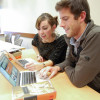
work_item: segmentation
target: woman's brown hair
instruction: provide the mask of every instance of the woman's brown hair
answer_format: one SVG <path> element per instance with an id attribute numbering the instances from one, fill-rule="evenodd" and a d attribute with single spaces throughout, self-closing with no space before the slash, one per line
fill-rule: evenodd
<path id="1" fill-rule="evenodd" d="M 51 26 L 52 27 L 54 25 L 56 25 L 57 28 L 58 22 L 58 17 L 53 17 L 48 13 L 43 13 L 37 18 L 36 23 L 36 25 L 35 25 L 38 30 L 39 30 L 40 25 L 42 21 L 47 20 L 48 22 Z"/>

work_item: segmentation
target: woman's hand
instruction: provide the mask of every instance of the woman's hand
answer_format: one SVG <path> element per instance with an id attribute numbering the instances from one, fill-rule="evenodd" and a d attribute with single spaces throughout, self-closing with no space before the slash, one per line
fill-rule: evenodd
<path id="1" fill-rule="evenodd" d="M 25 65 L 26 69 L 30 70 L 31 71 L 40 70 L 44 67 L 43 64 L 44 63 L 36 63 L 38 64 L 34 63 L 29 63 Z"/>
<path id="2" fill-rule="evenodd" d="M 42 60 L 44 60 L 42 56 L 38 55 L 37 57 L 37 61 L 42 62 L 44 61 Z"/>

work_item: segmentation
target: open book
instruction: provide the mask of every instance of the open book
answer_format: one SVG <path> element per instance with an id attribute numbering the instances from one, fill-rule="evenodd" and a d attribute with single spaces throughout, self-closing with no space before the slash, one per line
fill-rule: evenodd
<path id="1" fill-rule="evenodd" d="M 23 86 L 19 86 L 13 87 L 12 100 L 51 100 L 56 98 L 56 92 L 52 85 L 50 81 L 42 81 L 44 82 L 40 82 L 27 85 Z"/>

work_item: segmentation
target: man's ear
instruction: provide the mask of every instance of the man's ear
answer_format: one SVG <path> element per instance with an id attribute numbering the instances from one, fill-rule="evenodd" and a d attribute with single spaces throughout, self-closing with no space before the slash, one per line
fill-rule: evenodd
<path id="1" fill-rule="evenodd" d="M 80 22 L 86 21 L 85 20 L 86 16 L 86 12 L 84 11 L 82 11 L 80 15 Z"/>

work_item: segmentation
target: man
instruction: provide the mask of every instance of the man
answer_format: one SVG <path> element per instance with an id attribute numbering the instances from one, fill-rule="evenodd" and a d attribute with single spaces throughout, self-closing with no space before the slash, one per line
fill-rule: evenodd
<path id="1" fill-rule="evenodd" d="M 86 85 L 88 85 L 97 91 L 100 92 L 100 43 L 100 27 L 95 25 L 93 21 L 90 18 L 90 11 L 89 6 L 87 0 L 62 0 L 56 4 L 56 10 L 59 11 L 61 22 L 60 26 L 63 27 L 66 33 L 65 40 L 69 47 L 69 51 L 67 52 L 66 59 L 65 61 L 53 67 L 47 67 L 42 70 L 41 71 L 41 76 L 46 76 L 44 75 L 48 73 L 46 72 L 51 72 L 51 75 L 48 77 L 51 78 L 58 73 L 57 72 L 59 71 L 65 71 L 68 76 L 70 80 L 74 85 L 78 87 L 82 87 Z"/>

